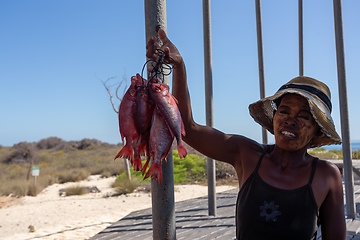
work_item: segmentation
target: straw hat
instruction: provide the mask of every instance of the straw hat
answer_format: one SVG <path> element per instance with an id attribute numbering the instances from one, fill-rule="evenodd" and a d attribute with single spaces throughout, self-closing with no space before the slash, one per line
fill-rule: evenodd
<path id="1" fill-rule="evenodd" d="M 309 104 L 310 110 L 315 120 L 320 127 L 322 134 L 319 136 L 314 136 L 310 144 L 310 148 L 324 146 L 322 145 L 341 144 L 341 137 L 337 134 L 331 115 L 332 106 L 331 103 L 331 94 L 329 88 L 324 83 L 309 77 L 300 76 L 293 79 L 284 85 L 272 96 L 260 100 L 249 105 L 250 114 L 254 119 L 254 120 L 273 134 L 273 119 L 274 113 L 277 108 L 275 102 L 282 96 L 287 93 L 294 93 L 306 98 Z"/>

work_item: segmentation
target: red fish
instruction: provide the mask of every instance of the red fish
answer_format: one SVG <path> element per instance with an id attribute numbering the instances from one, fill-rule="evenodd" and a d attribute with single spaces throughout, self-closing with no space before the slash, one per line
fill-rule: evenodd
<path id="1" fill-rule="evenodd" d="M 147 151 L 147 147 L 149 139 L 151 124 L 153 114 L 155 107 L 154 103 L 150 97 L 147 86 L 147 80 L 140 78 L 142 77 L 137 73 L 137 78 L 144 83 L 141 86 L 137 86 L 136 107 L 136 113 L 135 122 L 137 130 L 140 135 L 139 143 L 141 150 L 141 155 L 144 155 L 144 152 Z"/>
<path id="2" fill-rule="evenodd" d="M 166 159 L 170 151 L 171 147 L 174 137 L 170 131 L 165 120 L 157 107 L 156 108 L 153 115 L 152 124 L 150 132 L 150 138 L 149 142 L 150 156 L 152 160 L 152 163 L 149 169 L 144 178 L 145 179 L 151 175 L 152 179 L 156 179 L 160 185 L 162 182 L 162 168 L 161 166 L 162 160 Z M 146 166 L 149 163 L 147 162 Z"/>
<path id="3" fill-rule="evenodd" d="M 139 134 L 136 128 L 135 120 L 136 106 L 136 86 L 140 84 L 137 77 L 133 76 L 131 79 L 131 84 L 129 88 L 125 94 L 121 102 L 118 115 L 119 119 L 119 128 L 122 140 L 126 142 L 125 146 L 119 151 L 115 158 L 121 157 L 129 159 L 133 165 L 135 170 L 137 171 L 142 169 L 142 165 L 140 155 L 140 148 L 138 142 Z"/>
<path id="4" fill-rule="evenodd" d="M 164 118 L 171 132 L 177 140 L 177 146 L 180 158 L 184 158 L 186 156 L 187 152 L 182 140 L 181 135 L 185 136 L 185 131 L 183 123 L 180 112 L 177 105 L 177 100 L 170 94 L 169 90 L 169 86 L 164 84 L 158 83 L 151 83 L 149 89 L 150 95 L 153 100 Z"/>

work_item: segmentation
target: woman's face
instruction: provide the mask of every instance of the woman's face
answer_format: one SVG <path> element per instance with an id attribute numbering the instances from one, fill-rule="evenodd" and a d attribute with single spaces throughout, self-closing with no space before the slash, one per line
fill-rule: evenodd
<path id="1" fill-rule="evenodd" d="M 307 100 L 303 97 L 299 95 L 295 94 L 286 94 L 282 99 L 275 114 L 273 119 L 274 133 L 275 138 L 277 146 L 284 150 L 291 151 L 295 151 L 300 149 L 306 146 L 306 149 L 310 142 L 315 135 L 319 131 L 319 127 L 315 121 L 311 113 Z"/>

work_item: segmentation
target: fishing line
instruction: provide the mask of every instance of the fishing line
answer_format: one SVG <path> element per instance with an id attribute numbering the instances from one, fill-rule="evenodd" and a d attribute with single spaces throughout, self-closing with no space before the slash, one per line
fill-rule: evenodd
<path id="1" fill-rule="evenodd" d="M 150 63 L 151 68 L 152 66 L 152 71 L 149 73 L 150 79 L 160 79 L 163 84 L 164 82 L 164 77 L 171 74 L 173 68 L 170 64 L 166 64 L 163 59 L 172 59 L 171 57 L 165 56 L 165 52 L 163 50 L 159 49 L 155 49 L 154 53 L 159 57 L 157 61 L 153 60 L 149 60 L 145 62 L 142 69 L 141 76 L 143 79 L 144 70 L 146 66 Z M 144 86 L 144 82 L 143 80 L 143 84 Z M 148 85 L 150 82 L 149 80 Z"/>

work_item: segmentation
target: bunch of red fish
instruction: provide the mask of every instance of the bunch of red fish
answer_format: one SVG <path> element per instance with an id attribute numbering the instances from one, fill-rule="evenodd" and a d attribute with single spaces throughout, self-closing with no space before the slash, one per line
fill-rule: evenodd
<path id="1" fill-rule="evenodd" d="M 174 136 L 177 140 L 177 146 L 180 158 L 185 157 L 187 153 L 180 135 L 186 136 L 183 124 L 176 100 L 169 92 L 169 86 L 163 84 L 154 78 L 147 80 L 138 75 L 131 77 L 131 85 L 125 94 L 121 102 L 119 110 L 119 127 L 122 140 L 126 143 L 124 147 L 118 153 L 115 158 L 122 157 L 130 160 L 133 166 L 135 171 L 142 171 L 145 176 L 144 180 L 150 176 L 155 179 L 160 183 L 162 182 L 162 171 L 161 164 L 163 159 L 166 159 L 170 151 Z M 142 167 L 141 156 L 147 156 L 147 162 Z M 145 172 L 151 159 L 152 161 L 149 169 L 145 175 Z"/>

